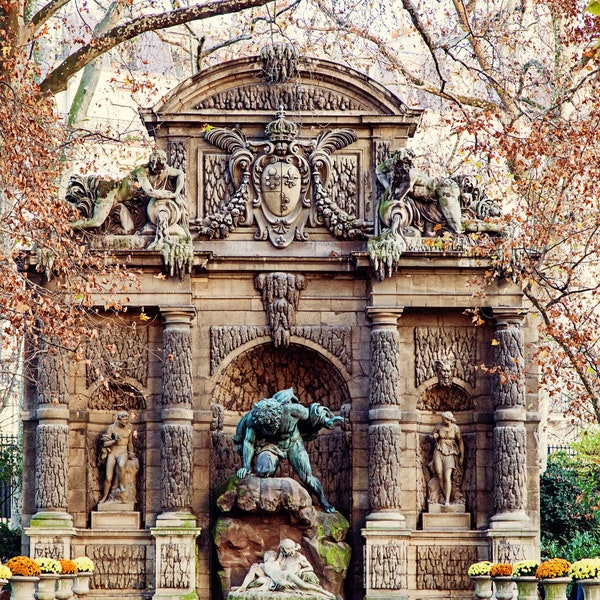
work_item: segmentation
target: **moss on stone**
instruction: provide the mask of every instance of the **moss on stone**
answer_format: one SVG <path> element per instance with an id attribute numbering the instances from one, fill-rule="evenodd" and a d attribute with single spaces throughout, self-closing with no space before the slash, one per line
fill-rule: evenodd
<path id="1" fill-rule="evenodd" d="M 337 573 L 341 573 L 346 571 L 349 565 L 351 556 L 351 550 L 350 546 L 344 543 L 336 543 L 326 540 L 322 542 L 319 542 L 318 549 L 319 554 L 322 559 L 324 565 L 331 568 Z"/>

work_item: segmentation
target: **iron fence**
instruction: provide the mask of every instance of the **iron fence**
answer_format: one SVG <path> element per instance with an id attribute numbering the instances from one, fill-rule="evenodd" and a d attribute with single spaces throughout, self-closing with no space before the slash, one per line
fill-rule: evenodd
<path id="1" fill-rule="evenodd" d="M 21 449 L 19 436 L 15 435 L 0 434 L 0 471 L 3 475 L 0 479 L 0 522 L 7 522 L 11 519 L 12 513 L 13 500 L 18 484 L 15 474 L 15 466 L 20 464 L 21 460 Z M 14 475 L 11 478 L 9 474 Z"/>
<path id="2" fill-rule="evenodd" d="M 547 446 L 547 453 L 549 454 L 558 452 L 562 452 L 573 457 L 576 453 L 570 444 L 551 444 Z"/>

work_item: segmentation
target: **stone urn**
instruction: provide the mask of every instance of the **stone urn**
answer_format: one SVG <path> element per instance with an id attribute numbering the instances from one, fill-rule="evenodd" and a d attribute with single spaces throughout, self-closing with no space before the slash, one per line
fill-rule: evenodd
<path id="1" fill-rule="evenodd" d="M 90 589 L 90 581 L 93 576 L 93 572 L 78 572 L 75 579 L 75 584 L 73 588 L 73 591 L 76 596 L 83 598 L 89 593 Z"/>
<path id="2" fill-rule="evenodd" d="M 514 577 L 513 580 L 517 587 L 517 600 L 538 600 L 538 581 L 536 577 L 532 576 L 523 576 L 521 577 Z"/>
<path id="3" fill-rule="evenodd" d="M 52 573 L 42 573 L 39 578 L 34 596 L 36 600 L 55 600 L 56 588 L 60 575 Z"/>
<path id="4" fill-rule="evenodd" d="M 545 592 L 545 600 L 567 600 L 567 586 L 571 583 L 572 579 L 569 577 L 561 577 L 557 578 L 540 580 Z"/>
<path id="5" fill-rule="evenodd" d="M 73 588 L 75 580 L 75 574 L 63 574 L 59 576 L 58 585 L 55 596 L 56 600 L 71 600 L 73 597 Z"/>
<path id="6" fill-rule="evenodd" d="M 514 593 L 514 584 L 513 577 L 494 577 L 493 581 L 495 585 L 495 596 L 496 600 L 512 600 Z"/>
<path id="7" fill-rule="evenodd" d="M 578 580 L 577 583 L 581 588 L 583 592 L 584 600 L 600 600 L 600 579 L 585 579 L 581 580 Z"/>
<path id="8" fill-rule="evenodd" d="M 492 578 L 488 575 L 482 575 L 480 576 L 474 576 L 470 577 L 470 578 L 474 585 L 474 598 L 477 599 L 485 600 L 489 598 L 493 595 L 492 586 Z"/>
<path id="9" fill-rule="evenodd" d="M 37 582 L 39 581 L 39 577 L 13 575 L 9 580 L 11 585 L 11 600 L 33 600 Z"/>

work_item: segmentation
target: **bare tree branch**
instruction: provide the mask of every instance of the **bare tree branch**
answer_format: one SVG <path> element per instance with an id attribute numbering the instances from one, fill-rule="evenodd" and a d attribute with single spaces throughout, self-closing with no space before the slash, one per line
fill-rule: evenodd
<path id="1" fill-rule="evenodd" d="M 30 24 L 32 27 L 30 34 L 32 36 L 53 16 L 65 5 L 71 0 L 51 0 L 41 8 L 31 19 Z"/>
<path id="2" fill-rule="evenodd" d="M 249 8 L 262 6 L 273 0 L 214 0 L 207 3 L 156 14 L 143 16 L 116 27 L 80 48 L 68 57 L 44 79 L 40 86 L 43 91 L 57 93 L 66 90 L 68 79 L 90 62 L 119 44 L 148 31 L 163 29 L 183 24 L 191 21 L 207 19 L 214 16 L 232 13 Z"/>
<path id="3" fill-rule="evenodd" d="M 449 94 L 436 85 L 431 84 L 420 77 L 410 72 L 398 59 L 396 53 L 379 38 L 374 35 L 366 28 L 361 28 L 347 22 L 338 14 L 331 12 L 324 4 L 322 0 L 315 0 L 316 4 L 323 13 L 339 27 L 360 37 L 374 44 L 383 58 L 390 63 L 390 67 L 402 75 L 410 86 L 440 98 L 453 101 L 463 105 L 481 109 L 495 111 L 499 107 L 494 103 L 485 99 L 454 92 Z"/>

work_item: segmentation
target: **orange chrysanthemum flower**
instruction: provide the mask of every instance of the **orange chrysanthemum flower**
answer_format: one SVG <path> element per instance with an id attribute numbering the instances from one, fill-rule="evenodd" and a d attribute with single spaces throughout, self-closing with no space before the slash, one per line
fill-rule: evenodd
<path id="1" fill-rule="evenodd" d="M 38 577 L 41 573 L 40 567 L 35 560 L 26 556 L 17 556 L 10 559 L 6 564 L 6 565 L 10 570 L 13 575 L 29 577 Z"/>
<path id="2" fill-rule="evenodd" d="M 568 577 L 569 575 L 571 565 L 567 560 L 560 558 L 555 558 L 542 562 L 536 570 L 536 577 L 539 579 L 550 579 L 555 578 Z"/>
<path id="3" fill-rule="evenodd" d="M 66 559 L 60 559 L 59 561 L 61 565 L 62 569 L 62 574 L 76 574 L 78 571 L 77 565 L 74 561 Z"/>
<path id="4" fill-rule="evenodd" d="M 497 563 L 493 564 L 490 570 L 490 575 L 493 577 L 509 577 L 512 573 L 512 565 L 507 563 Z"/>

